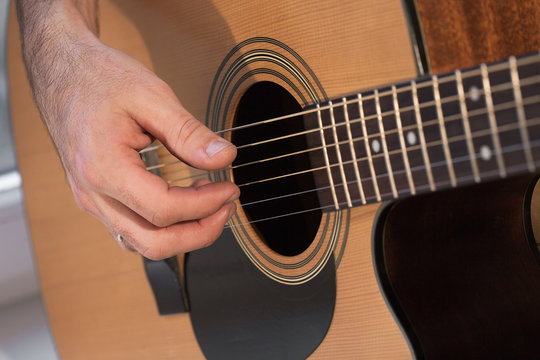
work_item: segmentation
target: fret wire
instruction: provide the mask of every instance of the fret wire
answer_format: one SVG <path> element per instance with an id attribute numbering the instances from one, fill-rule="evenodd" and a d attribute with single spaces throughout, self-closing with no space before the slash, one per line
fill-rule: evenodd
<path id="1" fill-rule="evenodd" d="M 457 183 L 455 175 L 454 168 L 451 161 L 451 156 L 448 141 L 445 124 L 443 116 L 441 101 L 438 82 L 438 78 L 435 74 L 432 77 L 434 95 L 436 103 L 436 109 L 440 127 L 441 137 L 443 141 L 443 148 L 446 160 L 451 183 L 452 187 L 456 187 Z"/>
<path id="2" fill-rule="evenodd" d="M 501 178 L 506 178 L 506 173 L 503 156 L 501 150 L 501 146 L 499 136 L 497 130 L 497 125 L 495 115 L 493 102 L 491 94 L 491 90 L 487 67 L 484 63 L 481 66 L 481 73 L 483 84 L 484 91 L 488 117 L 490 125 L 492 132 L 492 139 L 495 149 L 496 156 Z"/>
<path id="3" fill-rule="evenodd" d="M 403 151 L 403 159 L 405 167 L 410 190 L 412 195 L 415 195 L 416 193 L 415 185 L 413 179 L 408 157 L 407 150 L 403 133 L 403 129 L 400 111 L 397 94 L 396 87 L 392 85 L 393 101 L 396 121 L 398 129 L 399 136 L 401 147 Z"/>
<path id="4" fill-rule="evenodd" d="M 374 169 L 373 160 L 370 147 L 368 142 L 367 129 L 365 122 L 362 98 L 362 94 L 360 93 L 357 95 L 358 99 L 358 103 L 360 116 L 363 132 L 365 134 L 364 139 L 365 146 L 368 159 L 368 163 L 370 170 L 372 176 L 374 189 L 377 201 L 381 201 L 380 191 L 379 188 L 378 183 L 376 180 L 376 174 Z"/>
<path id="5" fill-rule="evenodd" d="M 360 176 L 356 155 L 356 152 L 354 148 L 354 141 L 352 136 L 352 132 L 350 126 L 350 122 L 347 105 L 344 105 L 344 112 L 348 138 L 349 145 L 354 167 L 355 175 L 357 180 L 357 184 L 361 198 L 362 203 L 366 205 L 366 200 L 364 191 Z M 347 103 L 346 102 L 346 98 L 344 96 L 342 99 L 343 104 Z"/>
<path id="6" fill-rule="evenodd" d="M 420 108 L 418 98 L 416 83 L 415 81 L 411 81 L 411 87 L 413 95 L 413 103 L 420 141 L 425 165 L 426 165 L 426 171 L 431 190 L 435 191 L 436 189 L 431 168 L 431 166 L 427 149 L 426 142 L 422 122 Z"/>
<path id="7" fill-rule="evenodd" d="M 339 167 L 340 172 L 341 176 L 344 186 L 344 190 L 346 198 L 347 204 L 350 207 L 352 207 L 352 204 L 349 191 L 347 184 L 341 153 L 339 145 L 339 141 L 335 124 L 335 118 L 333 108 L 331 106 L 330 113 L 331 122 L 333 126 L 332 131 L 333 129 L 333 134 Z M 332 101 L 330 101 L 329 104 L 332 105 Z"/>
<path id="8" fill-rule="evenodd" d="M 327 174 L 328 176 L 331 187 L 331 191 L 336 211 L 338 208 L 338 203 L 334 185 L 333 178 L 329 161 L 327 148 L 323 130 L 322 129 L 322 122 L 321 113 L 319 110 L 317 113 L 318 122 L 320 130 L 320 134 L 323 147 L 324 147 L 323 152 L 326 165 Z M 320 108 L 318 104 L 317 105 L 318 110 Z"/>
<path id="9" fill-rule="evenodd" d="M 391 164 L 390 161 L 384 128 L 381 112 L 380 102 L 380 98 L 378 95 L 378 90 L 375 90 L 375 102 L 377 115 L 380 134 L 384 156 L 387 169 L 388 177 L 390 181 L 391 188 L 394 198 L 397 198 L 398 196 Z"/>
<path id="10" fill-rule="evenodd" d="M 458 94 L 460 104 L 461 114 L 463 121 L 464 127 L 467 143 L 468 151 L 471 158 L 471 164 L 473 171 L 474 177 L 474 181 L 479 184 L 480 178 L 478 166 L 476 159 L 472 136 L 469 121 L 469 117 L 466 102 L 461 73 L 462 72 L 456 69 L 456 75 Z"/>
<path id="11" fill-rule="evenodd" d="M 517 70 L 516 59 L 513 55 L 509 60 L 511 75 L 512 82 L 514 94 L 514 98 L 516 102 L 516 107 L 518 119 L 520 126 L 520 133 L 522 141 L 524 145 L 524 150 L 526 159 L 530 173 L 535 171 L 535 167 L 530 146 L 529 136 L 528 134 L 526 120 L 524 109 L 522 96 L 521 92 L 519 75 Z"/>

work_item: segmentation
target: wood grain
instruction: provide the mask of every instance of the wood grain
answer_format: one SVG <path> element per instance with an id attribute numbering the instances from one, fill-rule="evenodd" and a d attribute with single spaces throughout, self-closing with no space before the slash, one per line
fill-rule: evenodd
<path id="1" fill-rule="evenodd" d="M 458 0 L 440 1 L 416 0 L 432 72 L 439 73 L 472 66 L 485 62 L 501 60 L 512 55 L 517 55 L 540 50 L 540 2 L 523 0 L 513 1 L 481 0 L 476 1 Z"/>
<path id="2" fill-rule="evenodd" d="M 520 177 L 410 198 L 396 203 L 390 211 L 384 230 L 384 248 L 385 268 L 398 300 L 420 343 L 424 358 L 432 359 L 506 359 L 511 358 L 534 359 L 540 355 L 537 341 L 540 331 L 537 325 L 540 321 L 540 266 L 534 242 L 530 237 L 528 211 L 523 208 L 530 201 L 531 182 L 538 177 L 529 175 Z"/>
<path id="3" fill-rule="evenodd" d="M 339 3 L 311 2 L 307 8 L 304 2 L 286 1 L 254 1 L 250 2 L 210 1 L 186 2 L 137 0 L 133 1 L 102 1 L 101 6 L 101 29 L 103 41 L 137 58 L 169 83 L 185 106 L 200 119 L 204 119 L 210 86 L 217 67 L 229 50 L 239 42 L 254 36 L 267 36 L 282 41 L 299 53 L 314 71 L 328 95 L 332 97 L 391 82 L 415 77 L 415 69 L 404 17 L 399 0 L 348 1 Z M 202 354 L 193 335 L 188 314 L 159 317 L 138 256 L 122 252 L 101 224 L 80 211 L 74 202 L 52 145 L 33 105 L 21 62 L 15 20 L 12 12 L 10 25 L 9 58 L 10 86 L 16 143 L 24 186 L 27 210 L 44 298 L 53 334 L 61 359 L 94 359 L 201 358 Z M 353 210 L 347 249 L 338 273 L 338 296 L 334 319 L 326 339 L 312 356 L 315 358 L 407 358 L 411 354 L 379 291 L 371 260 L 371 228 L 377 209 L 377 205 Z"/>

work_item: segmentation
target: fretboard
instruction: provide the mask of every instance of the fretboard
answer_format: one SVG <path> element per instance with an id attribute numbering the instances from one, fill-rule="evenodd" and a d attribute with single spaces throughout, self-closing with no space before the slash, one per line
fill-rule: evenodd
<path id="1" fill-rule="evenodd" d="M 332 210 L 350 207 L 497 179 L 528 172 L 535 172 L 540 166 L 540 53 L 496 63 L 415 80 L 360 93 L 313 106 L 310 113 L 305 116 L 305 124 L 309 132 L 308 143 L 312 149 L 311 160 L 319 195 L 320 204 L 323 209 Z"/>

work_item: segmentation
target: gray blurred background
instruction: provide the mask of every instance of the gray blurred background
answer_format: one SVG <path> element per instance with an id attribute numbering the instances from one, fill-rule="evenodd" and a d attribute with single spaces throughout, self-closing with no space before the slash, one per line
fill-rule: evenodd
<path id="1" fill-rule="evenodd" d="M 38 279 L 34 266 L 32 248 L 24 211 L 23 197 L 14 148 L 10 117 L 6 70 L 6 46 L 7 24 L 10 0 L 0 0 L 0 360 L 45 360 L 58 358 L 49 330 L 46 315 L 42 303 Z"/>

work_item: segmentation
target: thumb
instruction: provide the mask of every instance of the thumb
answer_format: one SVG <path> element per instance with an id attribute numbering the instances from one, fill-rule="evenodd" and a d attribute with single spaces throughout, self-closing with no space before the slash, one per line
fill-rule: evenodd
<path id="1" fill-rule="evenodd" d="M 150 133 L 165 145 L 168 150 L 180 159 L 194 167 L 206 170 L 214 170 L 224 168 L 233 162 L 237 152 L 236 147 L 228 141 L 214 133 L 189 113 L 180 103 L 168 86 L 162 94 L 145 94 L 145 101 L 134 104 L 136 110 L 131 114 L 143 129 Z"/>

